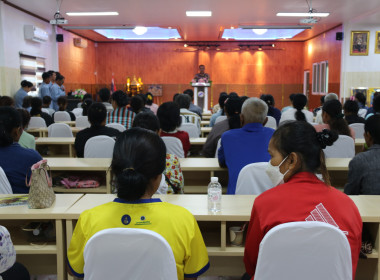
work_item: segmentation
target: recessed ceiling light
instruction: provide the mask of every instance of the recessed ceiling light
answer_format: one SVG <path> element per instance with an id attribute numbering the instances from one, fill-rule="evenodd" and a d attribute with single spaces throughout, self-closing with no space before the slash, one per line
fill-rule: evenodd
<path id="1" fill-rule="evenodd" d="M 146 33 L 148 29 L 146 27 L 142 26 L 136 26 L 133 30 L 133 32 L 137 35 L 142 35 Z"/>
<path id="2" fill-rule="evenodd" d="M 186 11 L 186 15 L 190 17 L 208 17 L 212 16 L 212 12 L 210 11 Z"/>
<path id="3" fill-rule="evenodd" d="M 329 16 L 330 13 L 277 13 L 276 16 L 289 17 L 325 17 Z"/>
<path id="4" fill-rule="evenodd" d="M 267 31 L 267 29 L 252 29 L 252 31 L 258 35 L 262 35 L 266 33 Z"/>
<path id="5" fill-rule="evenodd" d="M 67 12 L 66 14 L 69 16 L 115 16 L 120 14 L 117 12 Z"/>

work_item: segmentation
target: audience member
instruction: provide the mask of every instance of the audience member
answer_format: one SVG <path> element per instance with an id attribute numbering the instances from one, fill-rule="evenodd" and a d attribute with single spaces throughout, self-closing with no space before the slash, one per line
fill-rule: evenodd
<path id="1" fill-rule="evenodd" d="M 277 126 L 278 126 L 281 118 L 281 111 L 278 109 L 274 107 L 275 103 L 273 96 L 270 94 L 264 94 L 259 98 L 262 100 L 268 105 L 268 116 L 275 118 Z"/>
<path id="2" fill-rule="evenodd" d="M 43 81 L 41 85 L 39 86 L 39 90 L 38 94 L 40 98 L 43 98 L 45 96 L 50 96 L 51 98 L 50 88 L 51 84 L 52 74 L 48 73 L 49 72 L 44 72 L 42 75 L 42 79 Z M 52 109 L 52 105 L 51 103 L 51 107 Z"/>
<path id="3" fill-rule="evenodd" d="M 55 110 L 51 108 L 50 107 L 52 100 L 50 96 L 44 96 L 42 99 L 42 108 L 48 111 L 50 116 L 52 116 L 54 114 Z"/>
<path id="4" fill-rule="evenodd" d="M 322 110 L 322 107 L 324 103 L 325 97 L 325 95 L 324 95 L 320 97 L 320 106 L 314 109 L 313 112 L 314 117 L 316 117 L 318 112 Z"/>
<path id="5" fill-rule="evenodd" d="M 220 108 L 216 113 L 212 114 L 211 118 L 210 119 L 210 125 L 208 126 L 212 127 L 214 126 L 216 119 L 220 116 L 221 116 L 225 115 L 224 110 L 224 104 L 226 100 L 228 97 L 227 93 L 223 92 L 221 92 L 218 101 L 219 108 Z"/>
<path id="6" fill-rule="evenodd" d="M 60 96 L 57 101 L 58 107 L 58 111 L 65 112 L 66 112 L 70 115 L 70 119 L 71 121 L 75 121 L 76 119 L 75 114 L 70 111 L 67 110 L 67 105 L 68 105 L 67 101 L 67 97 L 65 96 Z M 52 117 L 54 118 L 55 112 Z"/>
<path id="7" fill-rule="evenodd" d="M 219 101 L 217 105 L 216 103 L 212 108 L 212 114 L 214 114 L 218 112 L 221 108 L 220 103 L 219 105 Z M 221 95 L 227 95 L 227 96 L 229 95 L 225 92 L 221 92 L 219 96 L 219 99 Z"/>
<path id="8" fill-rule="evenodd" d="M 202 117 L 202 115 L 203 109 L 198 106 L 197 106 L 193 104 L 194 100 L 194 93 L 192 89 L 186 89 L 183 93 L 187 95 L 191 98 L 190 105 L 188 109 L 190 111 L 197 114 L 201 119 Z"/>
<path id="9" fill-rule="evenodd" d="M 146 95 L 146 101 L 147 99 L 145 107 L 149 109 L 150 109 L 156 116 L 157 112 L 159 106 L 157 104 L 153 103 L 154 99 L 152 94 L 149 92 L 147 92 Z"/>
<path id="10" fill-rule="evenodd" d="M 267 121 L 267 115 L 268 107 L 265 102 L 257 98 L 249 98 L 243 103 L 240 116 L 242 128 L 229 130 L 222 134 L 221 141 L 221 146 L 218 152 L 219 165 L 223 167 L 228 166 L 228 175 L 229 179 L 227 193 L 230 194 L 235 194 L 236 184 L 239 173 L 243 167 L 251 163 L 268 161 L 270 156 L 267 150 L 269 141 L 274 131 L 272 128 L 263 127 Z"/>
<path id="11" fill-rule="evenodd" d="M 104 104 L 100 103 L 94 103 L 89 107 L 88 114 L 88 121 L 90 122 L 91 126 L 82 130 L 78 132 L 76 137 L 74 146 L 75 148 L 77 157 L 82 158 L 84 157 L 84 151 L 85 145 L 88 139 L 92 137 L 102 135 L 109 136 L 115 139 L 121 133 L 116 129 L 105 126 L 106 122 L 107 114 L 107 110 Z"/>
<path id="12" fill-rule="evenodd" d="M 315 220 L 314 212 L 322 213 L 324 219 L 346 233 L 351 249 L 353 279 L 355 279 L 355 274 L 362 242 L 362 222 L 360 214 L 354 202 L 345 194 L 331 186 L 325 163 L 323 149 L 327 146 L 331 146 L 337 139 L 337 135 L 327 130 L 317 133 L 310 123 L 297 121 L 283 124 L 275 131 L 269 145 L 269 151 L 271 158 L 268 164 L 267 173 L 273 184 L 277 186 L 259 195 L 254 202 L 246 238 L 244 260 L 246 270 L 250 277 L 254 276 L 259 252 L 260 243 L 268 231 L 277 225 L 290 222 Z M 322 173 L 323 181 L 315 175 L 320 172 Z"/>
<path id="13" fill-rule="evenodd" d="M 371 100 L 371 106 L 372 107 L 368 108 L 365 118 L 366 117 L 370 114 L 372 113 L 372 114 L 374 113 L 373 106 L 373 101 L 375 97 L 380 95 L 380 91 L 377 91 L 373 93 Z"/>
<path id="14" fill-rule="evenodd" d="M 359 123 L 364 123 L 365 121 L 365 119 L 361 117 L 358 116 L 359 107 L 357 102 L 356 102 L 352 100 L 347 100 L 344 105 L 344 112 L 345 120 L 346 120 L 348 124 Z"/>
<path id="15" fill-rule="evenodd" d="M 128 99 L 127 94 L 120 90 L 113 93 L 111 99 L 111 103 L 114 109 L 112 112 L 108 112 L 107 115 L 107 124 L 112 123 L 118 123 L 124 126 L 128 129 L 132 127 L 132 123 L 134 118 L 136 115 L 135 113 L 127 109 L 128 101 Z"/>
<path id="16" fill-rule="evenodd" d="M 297 95 L 293 93 L 294 94 L 290 94 L 289 97 L 289 98 L 291 105 L 289 106 L 283 107 L 281 111 L 282 114 L 289 109 L 295 108 L 293 106 L 293 98 Z"/>
<path id="17" fill-rule="evenodd" d="M 28 97 L 28 92 L 32 91 L 33 85 L 30 81 L 24 80 L 21 82 L 21 87 L 16 93 L 14 97 L 15 103 L 15 107 L 18 108 L 22 108 L 23 100 L 27 95 Z"/>
<path id="18" fill-rule="evenodd" d="M 323 104 L 325 103 L 326 102 L 332 100 L 339 100 L 338 96 L 336 95 L 338 94 L 333 93 L 329 93 L 325 96 Z M 316 123 L 319 124 L 323 124 L 322 113 L 323 110 L 319 110 L 316 115 Z M 323 107 L 324 106 L 322 104 L 322 109 Z"/>
<path id="19" fill-rule="evenodd" d="M 360 109 L 368 109 L 368 107 L 366 105 L 366 96 L 361 92 L 359 92 L 355 94 L 355 101 L 358 102 L 359 108 Z"/>
<path id="20" fill-rule="evenodd" d="M 59 97 L 64 96 L 66 95 L 64 90 L 62 88 L 65 78 L 65 77 L 59 74 L 55 76 L 55 83 L 52 84 L 50 88 L 50 94 L 52 101 L 52 105 L 53 109 L 57 111 L 59 108 L 58 101 Z"/>
<path id="21" fill-rule="evenodd" d="M 26 181 L 28 181 L 31 173 L 31 166 L 41 160 L 43 159 L 35 150 L 23 148 L 18 142 L 22 132 L 22 124 L 21 117 L 18 111 L 11 107 L 0 107 L 0 166 L 4 171 L 9 181 L 13 191 L 13 193 L 29 193 L 29 189 L 26 185 Z"/>
<path id="22" fill-rule="evenodd" d="M 379 184 L 380 178 L 380 163 L 379 159 L 380 155 L 380 115 L 375 115 L 368 118 L 365 122 L 365 131 L 364 135 L 365 141 L 369 149 L 356 155 L 349 163 L 349 169 L 347 183 L 344 188 L 344 192 L 348 195 L 380 195 L 380 188 Z"/>
<path id="23" fill-rule="evenodd" d="M 313 113 L 304 109 L 307 103 L 307 97 L 303 94 L 297 94 L 293 96 L 293 108 L 289 109 L 284 112 L 285 111 L 282 111 L 282 115 L 280 120 L 280 124 L 285 121 L 291 120 L 306 121 L 310 123 L 313 122 Z"/>
<path id="24" fill-rule="evenodd" d="M 110 102 L 111 93 L 109 89 L 107 88 L 103 88 L 99 90 L 98 95 L 100 99 L 101 102 L 106 106 L 107 112 L 109 112 L 113 111 L 113 108 Z"/>
<path id="25" fill-rule="evenodd" d="M 179 94 L 175 99 L 175 103 L 177 103 L 180 109 L 180 114 L 182 118 L 185 123 L 193 123 L 197 125 L 199 132 L 201 127 L 200 122 L 201 124 L 201 118 L 195 113 L 189 110 L 189 107 L 191 103 L 191 98 L 186 94 Z"/>
<path id="26" fill-rule="evenodd" d="M 6 96 L 1 96 L 0 99 L 0 106 L 4 107 L 8 106 L 9 107 L 13 107 L 15 103 L 14 104 L 14 99 L 12 97 Z"/>
<path id="27" fill-rule="evenodd" d="M 83 110 L 82 112 L 82 116 L 88 116 L 88 111 L 91 105 L 94 103 L 93 100 L 88 98 L 83 101 L 81 106 Z M 102 103 L 103 105 L 105 104 L 103 103 Z M 107 110 L 107 107 L 106 108 Z"/>
<path id="28" fill-rule="evenodd" d="M 91 93 L 88 93 L 84 94 L 84 95 L 82 99 L 82 102 L 80 102 L 77 104 L 77 108 L 82 108 L 82 104 L 84 100 L 89 99 L 93 100 L 92 95 Z"/>
<path id="29" fill-rule="evenodd" d="M 31 109 L 31 101 L 33 97 L 31 96 L 27 96 L 23 99 L 22 108 L 23 108 L 27 110 L 29 113 Z"/>
<path id="30" fill-rule="evenodd" d="M 130 105 L 130 109 L 136 114 L 140 113 L 141 112 L 145 112 L 143 111 L 149 110 L 149 112 L 151 112 L 150 109 L 146 108 L 144 102 L 143 97 L 139 95 L 136 95 L 132 97 Z"/>
<path id="31" fill-rule="evenodd" d="M 380 114 L 380 95 L 376 95 L 378 96 L 375 96 L 373 100 L 373 104 L 372 109 L 373 109 L 373 113 L 371 113 L 367 114 L 366 119 L 367 119 L 372 116 L 376 114 Z"/>
<path id="32" fill-rule="evenodd" d="M 40 117 L 44 119 L 46 124 L 46 126 L 50 126 L 53 122 L 53 118 L 48 114 L 42 111 L 42 100 L 38 97 L 33 97 L 31 100 L 31 108 L 30 113 L 31 117 Z"/>
<path id="33" fill-rule="evenodd" d="M 154 132 L 140 128 L 133 128 L 122 133 L 116 140 L 111 167 L 117 192 L 117 198 L 113 201 L 85 211 L 80 216 L 75 228 L 68 250 L 68 262 L 71 273 L 77 276 L 83 274 L 84 261 L 83 252 L 88 241 L 98 231 L 109 228 L 135 228 L 151 230 L 161 235 L 169 244 L 172 248 L 177 269 L 177 279 L 193 279 L 207 270 L 209 266 L 208 254 L 196 220 L 189 211 L 181 207 L 164 202 L 157 198 L 151 198 L 157 190 L 161 181 L 161 176 L 165 169 L 166 147 L 161 138 Z M 140 221 L 142 216 L 147 218 L 146 223 L 139 225 L 129 220 Z M 128 219 L 123 217 L 128 213 Z M 146 269 L 142 265 L 139 269 Z"/>
<path id="34" fill-rule="evenodd" d="M 31 118 L 30 114 L 27 110 L 23 109 L 18 109 L 16 110 L 20 113 L 22 124 L 22 133 L 18 142 L 19 143 L 21 147 L 35 150 L 36 149 L 35 138 L 34 136 L 25 131 L 25 130 L 28 126 Z"/>
<path id="35" fill-rule="evenodd" d="M 179 106 L 173 102 L 166 102 L 159 106 L 157 113 L 157 116 L 159 120 L 160 124 L 161 130 L 160 136 L 176 137 L 182 142 L 184 153 L 184 155 L 186 158 L 190 148 L 190 142 L 188 133 L 185 131 L 179 131 L 178 129 L 182 123 L 182 119 L 181 119 Z"/>

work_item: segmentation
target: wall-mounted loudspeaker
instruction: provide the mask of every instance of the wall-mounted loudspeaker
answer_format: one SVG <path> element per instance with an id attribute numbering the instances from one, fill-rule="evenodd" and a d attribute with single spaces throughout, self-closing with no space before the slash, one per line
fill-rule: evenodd
<path id="1" fill-rule="evenodd" d="M 64 40 L 63 34 L 57 34 L 56 37 L 56 41 L 59 42 L 63 42 Z"/>
<path id="2" fill-rule="evenodd" d="M 336 32 L 336 40 L 338 41 L 342 41 L 343 39 L 343 32 Z"/>

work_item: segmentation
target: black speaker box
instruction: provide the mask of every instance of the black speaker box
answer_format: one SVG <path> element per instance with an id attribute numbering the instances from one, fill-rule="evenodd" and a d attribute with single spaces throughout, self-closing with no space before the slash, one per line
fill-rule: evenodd
<path id="1" fill-rule="evenodd" d="M 336 40 L 341 41 L 343 40 L 343 32 L 337 32 L 336 35 Z"/>
<path id="2" fill-rule="evenodd" d="M 64 40 L 63 34 L 57 34 L 56 37 L 56 41 L 59 42 L 63 42 Z"/>

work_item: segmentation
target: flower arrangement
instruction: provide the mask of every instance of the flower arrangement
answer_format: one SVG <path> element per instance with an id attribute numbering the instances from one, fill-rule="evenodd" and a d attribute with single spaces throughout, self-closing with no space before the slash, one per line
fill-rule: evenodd
<path id="1" fill-rule="evenodd" d="M 87 92 L 83 89 L 76 89 L 73 93 L 73 95 L 74 97 L 83 99 L 83 97 Z"/>

